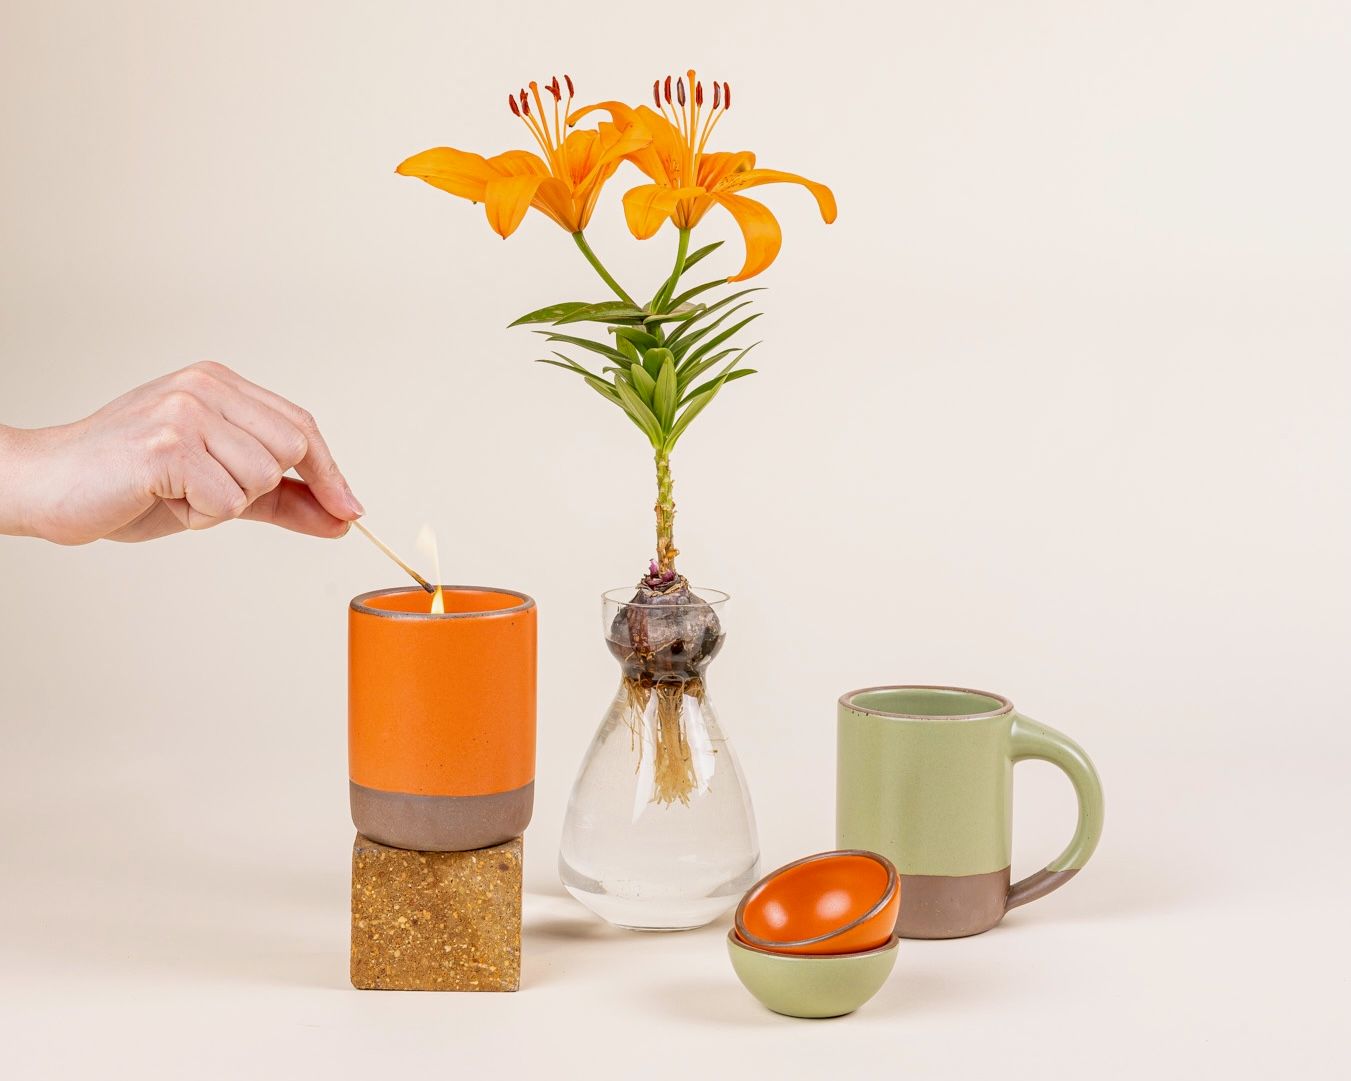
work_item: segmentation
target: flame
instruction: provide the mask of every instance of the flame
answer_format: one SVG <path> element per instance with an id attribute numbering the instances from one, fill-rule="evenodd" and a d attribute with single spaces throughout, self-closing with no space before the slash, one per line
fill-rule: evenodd
<path id="1" fill-rule="evenodd" d="M 420 551 L 430 559 L 434 570 L 436 589 L 432 597 L 429 611 L 433 614 L 445 614 L 444 596 L 441 581 L 441 570 L 439 562 L 439 553 L 435 533 L 430 524 L 424 524 L 420 529 L 417 539 L 417 545 Z"/>

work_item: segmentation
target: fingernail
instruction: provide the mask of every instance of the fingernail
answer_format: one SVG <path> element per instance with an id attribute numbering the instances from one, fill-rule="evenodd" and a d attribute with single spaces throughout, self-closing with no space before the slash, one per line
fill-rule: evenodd
<path id="1" fill-rule="evenodd" d="M 366 513 L 364 507 L 352 492 L 344 480 L 343 487 L 347 502 L 352 510 L 360 517 Z"/>

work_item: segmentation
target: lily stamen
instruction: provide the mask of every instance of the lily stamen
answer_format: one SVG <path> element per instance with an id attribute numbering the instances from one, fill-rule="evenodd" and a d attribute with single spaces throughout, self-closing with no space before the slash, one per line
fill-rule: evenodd
<path id="1" fill-rule="evenodd" d="M 696 158 L 703 153 L 709 137 L 721 116 L 730 108 L 730 87 L 728 83 L 722 83 L 723 91 L 721 105 L 719 101 L 718 85 L 715 81 L 713 107 L 706 120 L 695 153 Z"/>

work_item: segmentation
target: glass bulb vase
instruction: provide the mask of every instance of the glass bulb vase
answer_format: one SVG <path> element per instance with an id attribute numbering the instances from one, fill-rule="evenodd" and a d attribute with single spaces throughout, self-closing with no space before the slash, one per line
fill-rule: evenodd
<path id="1" fill-rule="evenodd" d="M 560 849 L 560 875 L 567 890 L 598 916 L 619 927 L 653 931 L 682 930 L 705 925 L 729 910 L 759 877 L 759 848 L 753 810 L 744 777 L 709 697 L 707 667 L 723 645 L 726 595 L 706 588 L 687 592 L 667 604 L 662 597 L 641 603 L 631 589 L 610 591 L 603 596 L 603 629 L 607 646 L 622 666 L 619 686 L 584 759 L 570 797 Z"/>

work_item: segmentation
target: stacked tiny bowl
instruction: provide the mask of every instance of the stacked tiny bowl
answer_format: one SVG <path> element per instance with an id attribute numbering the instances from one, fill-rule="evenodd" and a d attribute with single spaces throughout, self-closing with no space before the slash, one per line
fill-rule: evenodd
<path id="1" fill-rule="evenodd" d="M 766 876 L 747 892 L 735 912 L 734 926 L 728 937 L 728 948 L 734 970 L 743 984 L 763 1005 L 777 1013 L 804 1018 L 827 1018 L 851 1013 L 869 1000 L 884 984 L 895 964 L 899 941 L 895 932 L 901 901 L 899 875 L 890 861 L 877 853 L 859 850 L 823 852 L 792 862 Z"/>

